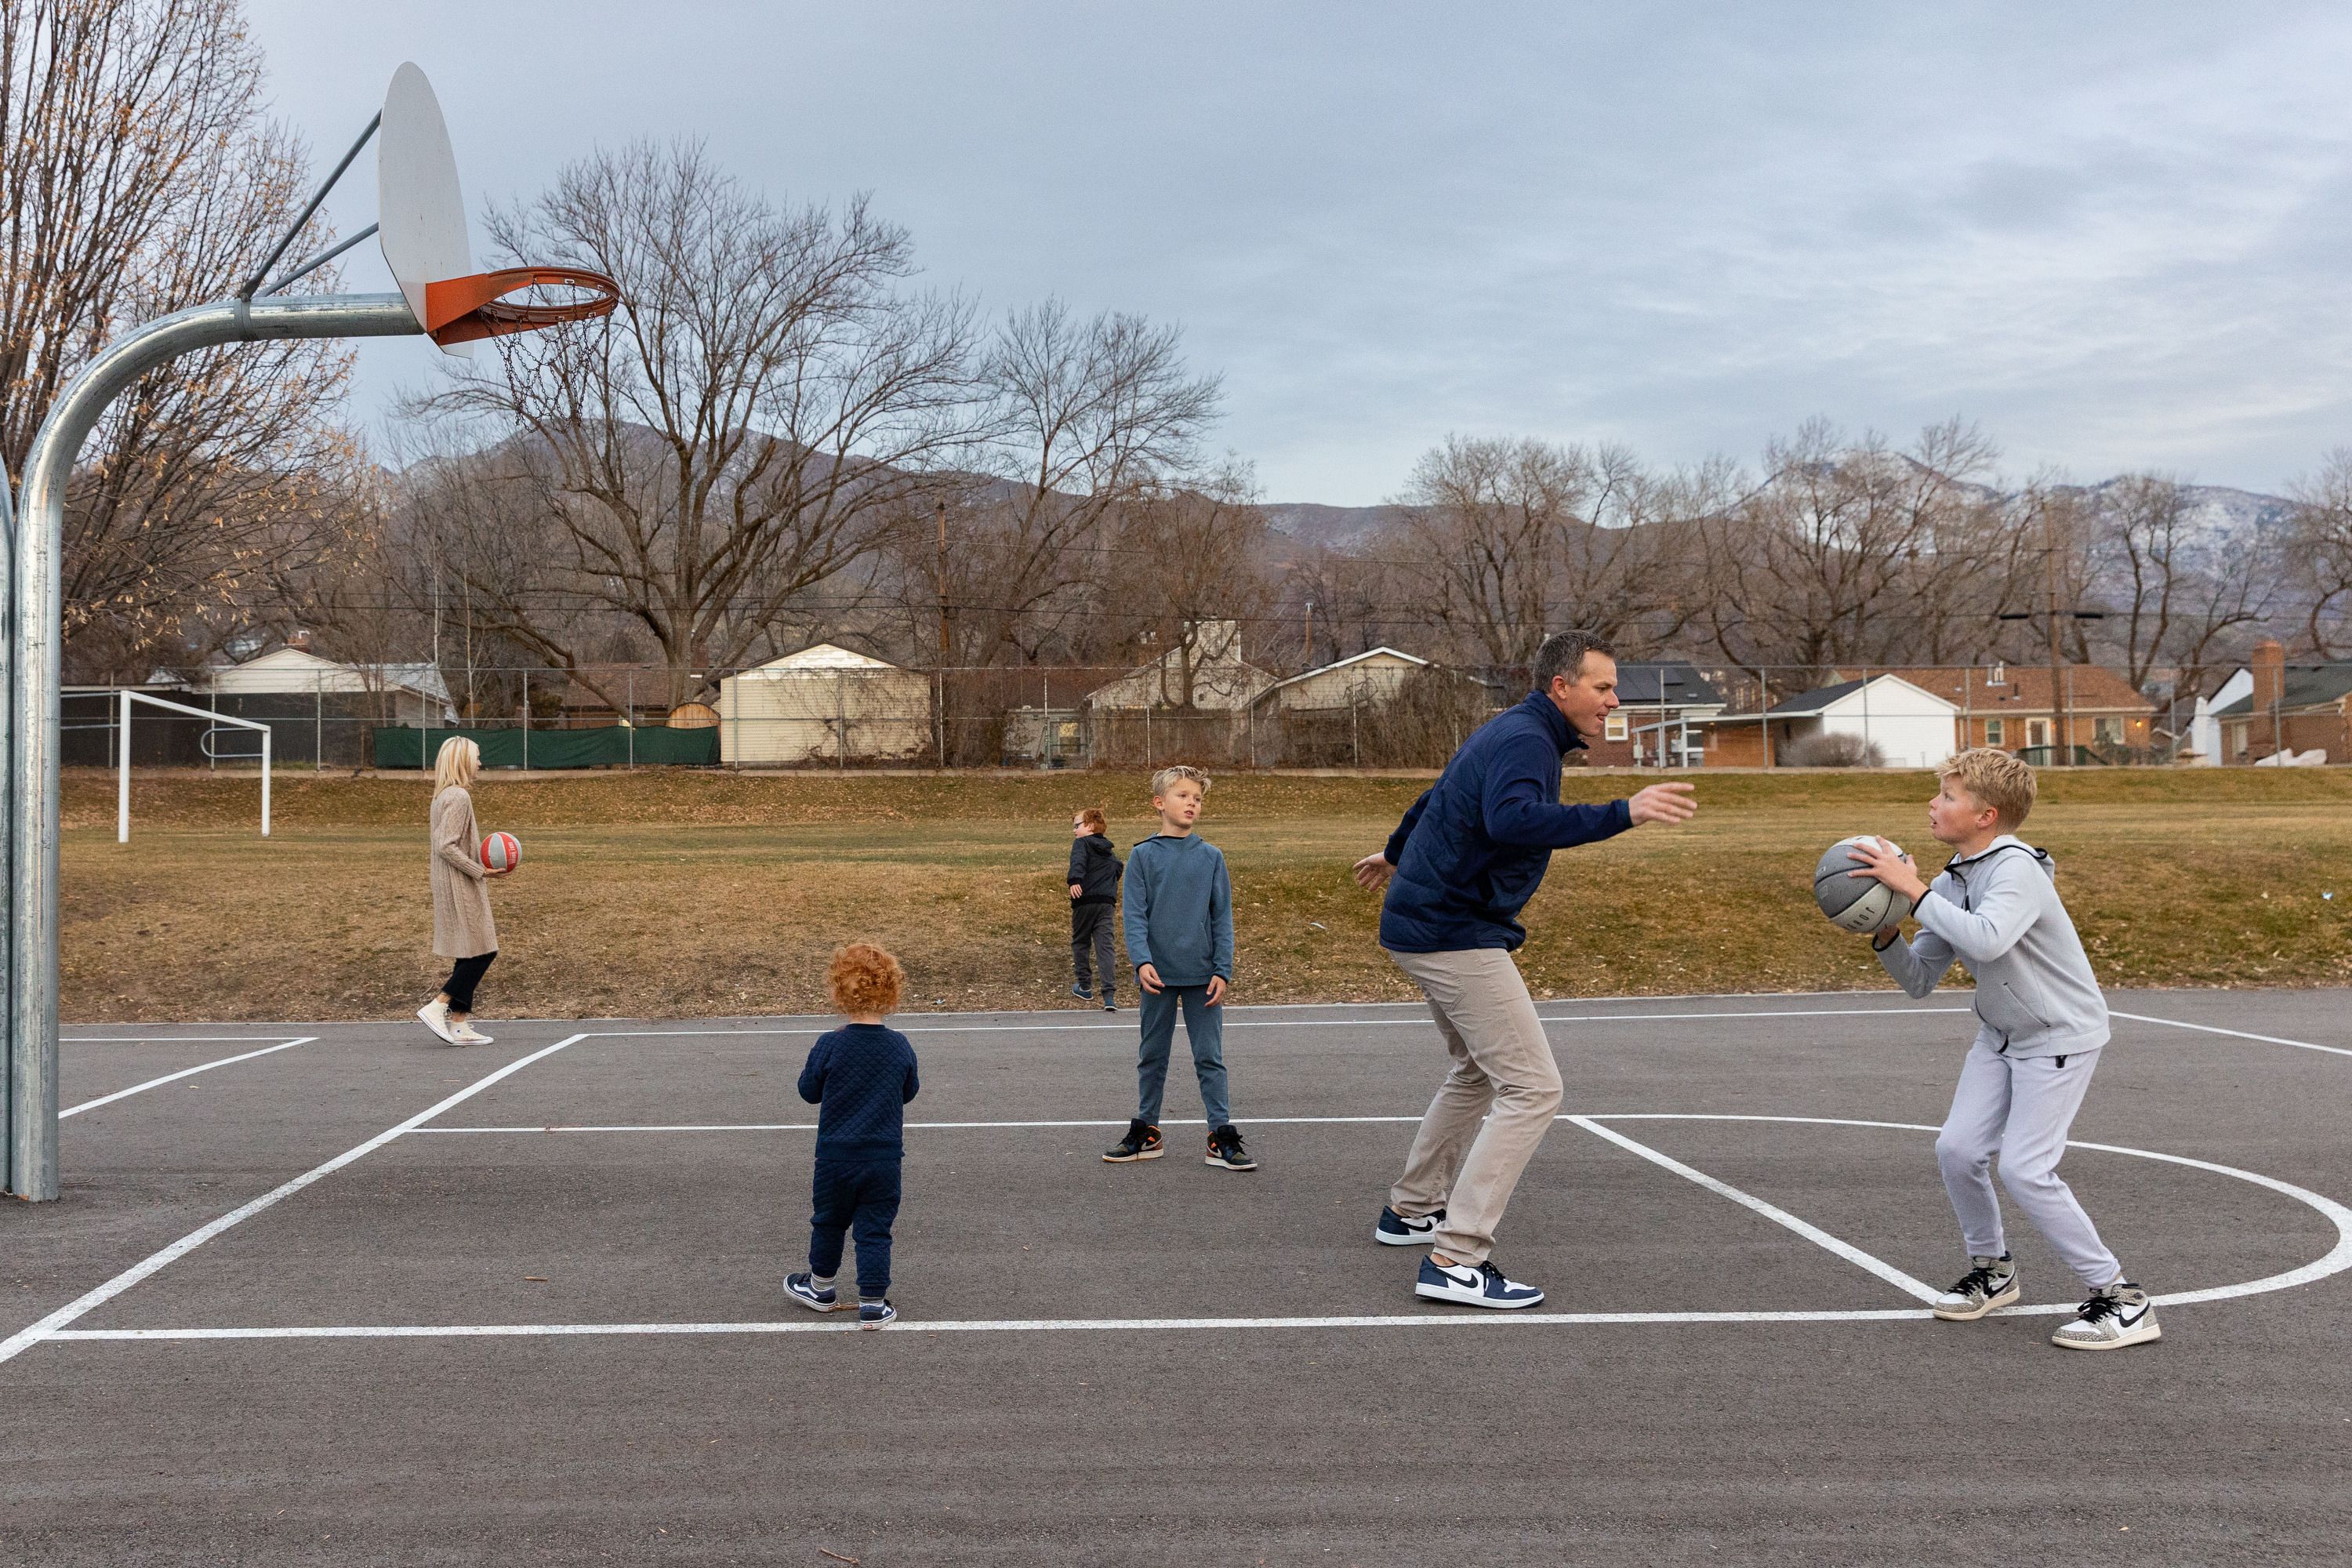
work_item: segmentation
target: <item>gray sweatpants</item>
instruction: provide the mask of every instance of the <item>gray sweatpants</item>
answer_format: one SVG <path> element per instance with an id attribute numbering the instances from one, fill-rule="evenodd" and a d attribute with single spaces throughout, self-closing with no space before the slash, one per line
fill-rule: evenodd
<path id="1" fill-rule="evenodd" d="M 1945 1184 L 1970 1255 L 1997 1257 L 2007 1251 L 1999 1205 L 1987 1167 L 1998 1153 L 2001 1183 L 2013 1199 L 2087 1287 L 2104 1286 L 2120 1279 L 2123 1271 L 2067 1184 L 2056 1173 L 2071 1125 L 2096 1067 L 2098 1049 L 2066 1056 L 2011 1058 L 1979 1040 L 1968 1052 L 1949 1112 L 1935 1146 Z"/>

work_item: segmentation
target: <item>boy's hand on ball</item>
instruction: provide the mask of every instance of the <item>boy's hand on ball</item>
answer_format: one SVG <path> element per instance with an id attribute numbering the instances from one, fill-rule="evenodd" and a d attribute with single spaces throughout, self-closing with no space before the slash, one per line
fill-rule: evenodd
<path id="1" fill-rule="evenodd" d="M 1628 801 L 1631 822 L 1636 826 L 1651 823 L 1673 825 L 1686 821 L 1696 814 L 1695 784 L 1669 782 L 1650 786 L 1637 793 Z"/>
<path id="2" fill-rule="evenodd" d="M 1882 838 L 1863 841 L 1848 848 L 1849 858 L 1859 863 L 1850 876 L 1877 879 L 1901 897 L 1914 903 L 1927 892 L 1927 887 L 1908 855 Z"/>
<path id="3" fill-rule="evenodd" d="M 1394 868 L 1385 858 L 1384 852 L 1377 852 L 1362 858 L 1354 864 L 1351 874 L 1360 886 L 1368 890 L 1379 890 L 1388 883 Z"/>

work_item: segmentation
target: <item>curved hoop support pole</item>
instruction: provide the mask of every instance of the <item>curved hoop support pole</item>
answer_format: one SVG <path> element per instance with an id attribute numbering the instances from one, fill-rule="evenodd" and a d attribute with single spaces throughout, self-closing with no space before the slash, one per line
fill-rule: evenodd
<path id="1" fill-rule="evenodd" d="M 621 300 L 618 283 L 604 275 L 575 268 L 531 266 L 426 283 L 425 329 L 437 344 L 446 345 L 596 318 L 611 313 Z M 563 286 L 589 290 L 595 298 L 563 305 L 507 304 L 504 297 L 530 288 Z"/>
<path id="2" fill-rule="evenodd" d="M 411 335 L 421 330 L 402 294 L 232 300 L 197 306 L 150 321 L 100 350 L 55 399 L 28 454 L 18 498 L 9 637 L 13 678 L 8 716 L 7 933 L 5 1029 L 9 1052 L 6 1184 L 15 1196 L 39 1202 L 58 1198 L 58 979 L 60 700 L 63 593 L 62 564 L 66 489 L 84 440 L 115 398 L 153 368 L 188 352 L 230 343 L 270 340 Z"/>

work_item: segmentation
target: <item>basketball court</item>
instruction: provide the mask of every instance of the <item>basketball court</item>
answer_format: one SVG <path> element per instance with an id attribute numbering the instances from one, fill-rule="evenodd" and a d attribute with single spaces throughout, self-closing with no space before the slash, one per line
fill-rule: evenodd
<path id="1" fill-rule="evenodd" d="M 909 1015 L 926 1087 L 909 1113 L 892 1328 L 871 1333 L 788 1302 L 778 1287 L 803 1252 L 814 1115 L 792 1086 L 821 1020 L 505 1022 L 489 1047 L 449 1048 L 415 1024 L 68 1029 L 62 1066 L 64 1203 L 9 1205 L 0 1363 L 9 1544 L 19 1555 L 194 1563 L 252 1553 L 414 1562 L 500 1550 L 709 1561 L 1393 1561 L 1404 1550 L 1634 1554 L 1654 1561 L 1920 1561 L 1998 1516 L 2005 1552 L 2121 1545 L 2151 1562 L 2303 1553 L 2342 1537 L 2352 1177 L 2340 1115 L 2352 1038 L 2327 993 L 2114 993 L 2117 1028 L 2064 1169 L 2118 1254 L 2161 1302 L 2162 1343 L 2099 1356 L 2043 1342 L 2078 1291 L 2030 1230 L 2013 1231 L 2026 1304 L 1974 1326 L 1933 1322 L 1920 1299 L 1963 1268 L 1930 1148 L 1969 1027 L 1964 994 L 1647 998 L 1544 1004 L 1569 1095 L 1507 1218 L 1499 1261 L 1551 1293 L 1536 1311 L 1492 1315 L 1415 1301 L 1412 1250 L 1374 1247 L 1370 1229 L 1443 1062 L 1427 1016 L 1411 1005 L 1236 1008 L 1227 1028 L 1236 1113 L 1265 1168 L 1244 1175 L 1205 1167 L 1190 1076 L 1171 1076 L 1169 1158 L 1131 1167 L 1099 1162 L 1132 1105 L 1133 1014 Z"/>

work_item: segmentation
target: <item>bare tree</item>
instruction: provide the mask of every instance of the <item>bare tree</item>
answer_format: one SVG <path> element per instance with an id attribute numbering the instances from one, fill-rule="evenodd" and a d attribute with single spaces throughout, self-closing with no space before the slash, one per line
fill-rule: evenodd
<path id="1" fill-rule="evenodd" d="M 2305 637 L 2312 652 L 2323 658 L 2335 658 L 2352 648 L 2352 447 L 2339 447 L 2329 452 L 2317 474 L 2297 480 L 2289 490 L 2295 506 L 2289 527 L 2296 574 L 2305 597 Z"/>
<path id="2" fill-rule="evenodd" d="M 1148 563 L 1119 552 L 1111 528 L 1118 510 L 1188 470 L 1221 402 L 1217 381 L 1193 375 L 1184 364 L 1178 330 L 1116 312 L 1076 321 L 1060 300 L 1051 301 L 1008 316 L 987 359 L 988 436 L 975 455 L 974 474 L 951 509 L 943 595 L 952 616 L 956 658 L 962 663 L 1034 662 L 1049 649 L 1086 656 L 1087 624 Z"/>
<path id="3" fill-rule="evenodd" d="M 970 311 L 959 299 L 908 292 L 912 245 L 905 230 L 875 216 L 862 197 L 837 213 L 814 205 L 782 210 L 717 168 L 701 146 L 638 144 L 572 163 L 539 201 L 492 215 L 490 235 L 506 252 L 602 270 L 622 283 L 624 308 L 607 320 L 500 342 L 499 359 L 414 405 L 416 416 L 462 421 L 494 461 L 448 477 L 499 487 L 490 513 L 528 542 L 529 571 L 480 576 L 468 586 L 501 634 L 552 666 L 575 670 L 620 619 L 639 629 L 671 671 L 672 702 L 703 690 L 773 634 L 802 595 L 843 579 L 928 485 L 935 461 L 968 442 L 977 385 Z"/>
<path id="4" fill-rule="evenodd" d="M 2171 476 L 2146 473 L 2124 476 L 2095 491 L 2094 511 L 2098 569 L 2095 592 L 2105 595 L 2106 617 L 2097 640 L 2122 658 L 2129 683 L 2144 689 L 2162 664 L 2182 668 L 2193 687 L 2222 639 L 2266 618 L 2273 595 L 2273 574 L 2268 569 L 2266 542 L 2259 535 L 2233 542 L 2231 560 L 2216 559 L 2196 522 L 2189 496 Z M 2090 651 L 2086 637 L 2078 644 L 2085 655 Z"/>
<path id="5" fill-rule="evenodd" d="M 1273 587 L 1263 560 L 1267 527 L 1247 466 L 1233 461 L 1220 468 L 1153 488 L 1121 507 L 1117 535 L 1125 554 L 1137 563 L 1119 598 L 1117 620 L 1160 659 L 1159 704 L 1185 710 L 1196 707 L 1202 667 L 1213 659 L 1243 658 L 1241 628 L 1255 623 L 1271 602 Z"/>
<path id="6" fill-rule="evenodd" d="M 303 149 L 266 120 L 262 63 L 236 0 L 20 0 L 0 9 L 0 461 L 18 479 L 38 426 L 67 380 L 104 344 L 138 321 L 229 292 L 268 248 L 304 193 Z M 68 657 L 79 667 L 124 665 L 152 647 L 173 643 L 234 604 L 257 563 L 335 547 L 310 525 L 333 519 L 309 474 L 347 464 L 350 446 L 333 426 L 350 359 L 343 351 L 314 342 L 228 348 L 177 360 L 145 377 L 102 421 L 68 489 L 65 583 Z"/>
<path id="7" fill-rule="evenodd" d="M 1405 509 L 1399 543 L 1425 563 L 1429 612 L 1466 653 L 1491 668 L 1523 664 L 1544 632 L 1563 523 L 1588 492 L 1587 476 L 1574 454 L 1531 438 L 1477 438 L 1451 436 L 1419 459 L 1398 502 Z"/>

